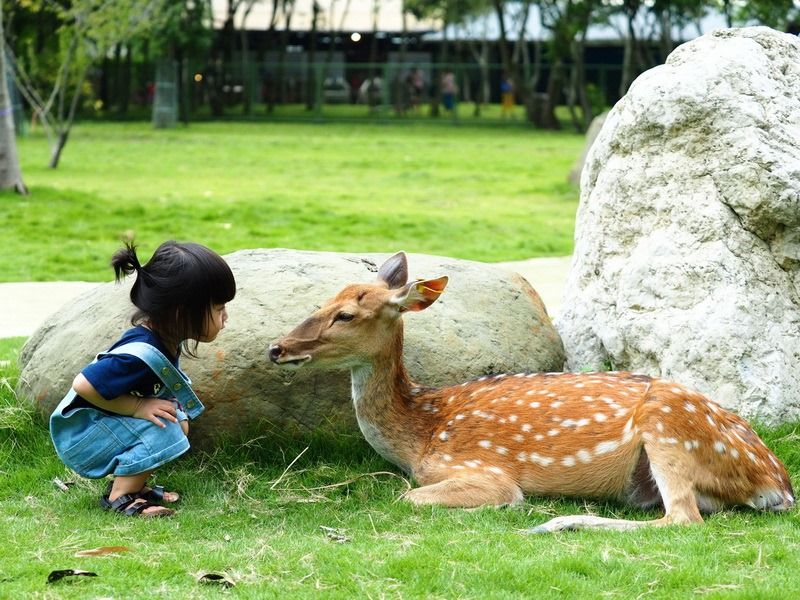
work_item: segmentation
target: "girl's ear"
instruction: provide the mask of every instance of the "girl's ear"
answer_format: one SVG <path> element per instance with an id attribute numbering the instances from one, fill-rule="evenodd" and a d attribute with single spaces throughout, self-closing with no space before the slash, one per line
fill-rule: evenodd
<path id="1" fill-rule="evenodd" d="M 379 270 L 377 276 L 378 280 L 387 284 L 388 289 L 397 289 L 403 287 L 406 283 L 408 279 L 408 272 L 407 259 L 405 253 L 401 251 L 386 260 Z"/>
<path id="2" fill-rule="evenodd" d="M 448 282 L 448 277 L 444 276 L 436 279 L 414 281 L 403 287 L 394 297 L 390 299 L 390 303 L 398 307 L 400 312 L 413 311 L 420 311 L 428 307 L 436 301 L 443 292 Z"/>

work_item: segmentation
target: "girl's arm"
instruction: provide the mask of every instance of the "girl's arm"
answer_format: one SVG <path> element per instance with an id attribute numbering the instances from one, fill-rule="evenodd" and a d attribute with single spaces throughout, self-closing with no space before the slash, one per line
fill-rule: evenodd
<path id="1" fill-rule="evenodd" d="M 73 381 L 72 388 L 77 394 L 95 406 L 117 414 L 148 420 L 163 428 L 167 426 L 160 420 L 162 419 L 178 423 L 174 401 L 156 398 L 143 398 L 130 395 L 123 395 L 109 401 L 102 397 L 83 374 L 79 373 Z"/>

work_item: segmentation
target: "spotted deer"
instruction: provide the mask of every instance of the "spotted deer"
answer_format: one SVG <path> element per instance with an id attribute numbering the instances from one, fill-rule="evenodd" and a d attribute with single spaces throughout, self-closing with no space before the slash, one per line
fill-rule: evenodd
<path id="1" fill-rule="evenodd" d="M 793 489 L 784 466 L 744 420 L 700 394 L 674 382 L 625 372 L 501 374 L 438 389 L 420 386 L 410 380 L 403 363 L 403 313 L 423 310 L 433 304 L 446 288 L 447 277 L 409 282 L 406 255 L 398 252 L 380 267 L 376 283 L 349 285 L 287 335 L 270 346 L 269 357 L 277 365 L 288 368 L 309 364 L 331 369 L 351 369 L 354 408 L 363 436 L 381 456 L 407 471 L 421 486 L 406 492 L 405 499 L 417 505 L 435 504 L 451 507 L 516 504 L 526 495 L 609 498 L 640 508 L 663 506 L 664 516 L 655 520 L 637 521 L 582 515 L 558 517 L 533 530 L 539 532 L 586 528 L 625 529 L 651 525 L 702 523 L 701 513 L 741 505 L 770 510 L 786 510 L 794 505 Z"/>

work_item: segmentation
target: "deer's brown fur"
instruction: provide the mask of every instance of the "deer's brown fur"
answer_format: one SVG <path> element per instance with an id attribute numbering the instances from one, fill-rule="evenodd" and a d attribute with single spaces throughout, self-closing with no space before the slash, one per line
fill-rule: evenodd
<path id="1" fill-rule="evenodd" d="M 615 499 L 638 507 L 664 506 L 665 517 L 651 521 L 632 521 L 586 516 L 558 517 L 536 529 L 540 531 L 594 527 L 625 529 L 646 525 L 701 522 L 701 513 L 738 505 L 777 510 L 789 508 L 795 503 L 786 469 L 746 422 L 699 393 L 672 382 L 630 373 L 526 373 L 490 376 L 453 386 L 435 389 L 420 386 L 410 380 L 402 362 L 403 337 L 402 312 L 427 309 L 444 290 L 447 278 L 407 283 L 406 257 L 401 253 L 389 259 L 379 271 L 378 283 L 350 285 L 270 349 L 270 358 L 281 366 L 298 366 L 307 362 L 325 368 L 351 368 L 355 411 L 364 437 L 381 455 L 410 473 L 421 486 L 404 495 L 412 503 L 464 507 L 518 503 L 527 495 L 572 496 Z"/>

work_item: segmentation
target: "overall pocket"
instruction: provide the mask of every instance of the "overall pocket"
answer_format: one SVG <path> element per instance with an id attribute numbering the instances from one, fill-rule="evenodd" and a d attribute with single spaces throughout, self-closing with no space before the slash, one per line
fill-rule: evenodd
<path id="1" fill-rule="evenodd" d="M 63 452 L 62 457 L 64 461 L 68 466 L 81 475 L 91 478 L 97 478 L 102 477 L 112 471 L 115 459 L 124 451 L 118 438 L 111 429 L 101 419 L 78 441 Z"/>

